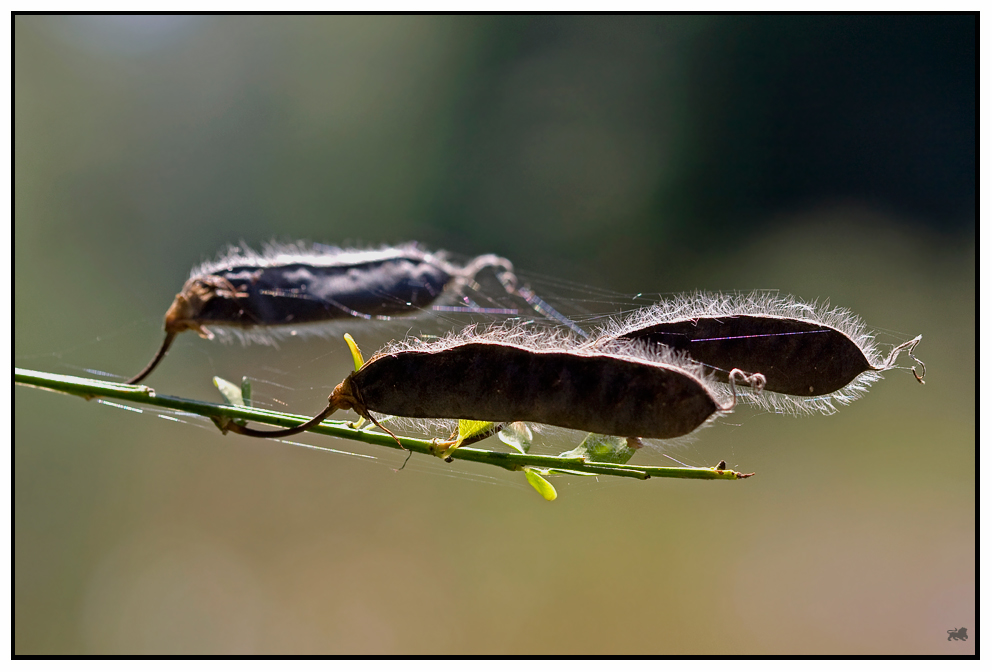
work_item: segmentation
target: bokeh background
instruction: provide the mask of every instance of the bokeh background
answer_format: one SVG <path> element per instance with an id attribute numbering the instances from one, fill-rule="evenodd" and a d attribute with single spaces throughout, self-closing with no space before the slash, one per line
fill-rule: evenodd
<path id="1" fill-rule="evenodd" d="M 852 308 L 890 345 L 923 333 L 917 353 L 929 368 L 926 387 L 893 370 L 863 399 L 832 416 L 793 418 L 742 410 L 684 446 L 650 449 L 635 459 L 652 463 L 729 464 L 758 475 L 744 482 L 558 480 L 559 500 L 547 504 L 516 475 L 415 456 L 401 473 L 402 452 L 310 436 L 299 442 L 363 454 L 358 458 L 221 434 L 204 421 L 131 411 L 29 388 L 14 391 L 14 653 L 881 654 L 974 653 L 974 642 L 947 642 L 947 629 L 975 626 L 975 135 L 976 19 L 930 15 L 869 17 L 83 17 L 17 16 L 14 20 L 14 363 L 19 367 L 120 380 L 143 366 L 161 341 L 161 316 L 192 267 L 232 243 L 301 240 L 367 246 L 411 240 L 464 257 L 491 252 L 507 256 L 544 297 L 575 316 L 629 309 L 633 296 L 683 291 L 773 289 Z M 230 346 L 183 335 L 149 383 L 162 393 L 220 401 L 210 378 L 251 376 L 263 404 L 312 413 L 351 365 L 341 340 L 285 340 L 279 348 Z M 354 332 L 367 352 L 410 328 L 390 323 Z"/>

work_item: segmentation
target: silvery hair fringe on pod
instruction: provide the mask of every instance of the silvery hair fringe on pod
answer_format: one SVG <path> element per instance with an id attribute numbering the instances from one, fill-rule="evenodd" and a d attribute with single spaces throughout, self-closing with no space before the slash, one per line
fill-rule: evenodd
<path id="1" fill-rule="evenodd" d="M 212 274 L 234 266 L 252 266 L 260 268 L 278 267 L 288 264 L 304 264 L 312 266 L 350 266 L 389 259 L 413 252 L 424 259 L 431 260 L 450 267 L 443 252 L 434 253 L 424 252 L 414 241 L 395 246 L 381 246 L 365 248 L 343 248 L 331 245 L 299 241 L 291 243 L 268 242 L 263 244 L 261 252 L 256 251 L 243 242 L 238 245 L 230 245 L 213 260 L 204 262 L 190 271 L 189 279 Z"/>
<path id="2" fill-rule="evenodd" d="M 399 434 L 409 434 L 444 440 L 457 438 L 459 424 L 458 420 L 450 419 L 411 418 L 399 416 L 377 416 L 376 420 L 383 426 Z M 577 446 L 590 432 L 531 422 L 526 423 L 536 436 L 543 437 L 540 441 L 536 440 L 530 453 L 541 454 L 539 448 L 551 446 L 558 452 L 562 452 L 562 445 Z M 669 451 L 683 449 L 697 443 L 699 439 L 698 432 L 716 421 L 719 416 L 715 416 L 691 433 L 683 436 L 666 439 L 641 439 L 643 447 L 654 451 L 661 450 Z M 744 386 L 738 386 L 739 396 Z"/>
<path id="3" fill-rule="evenodd" d="M 867 364 L 851 381 L 839 389 L 814 396 L 801 396 L 770 391 L 755 392 L 738 386 L 738 394 L 741 400 L 772 412 L 799 415 L 817 413 L 831 414 L 837 411 L 835 404 L 848 404 L 862 396 L 871 384 L 882 377 L 881 372 L 895 367 L 896 355 L 907 349 L 915 361 L 922 365 L 911 353 L 920 337 L 895 347 L 886 358 L 881 355 L 874 334 L 859 317 L 847 309 L 831 306 L 825 301 L 806 302 L 789 295 L 783 296 L 765 292 L 741 294 L 696 292 L 667 298 L 659 303 L 634 312 L 621 319 L 611 320 L 593 339 L 597 343 L 630 341 L 632 334 L 650 332 L 653 328 L 662 334 L 666 324 L 681 323 L 691 325 L 711 320 L 730 322 L 731 318 L 743 316 L 798 321 L 814 328 L 818 326 L 836 332 L 833 339 L 848 352 L 860 352 Z M 774 333 L 775 338 L 789 338 L 789 333 Z M 700 340 L 721 340 L 718 338 L 706 339 L 707 333 L 699 333 Z M 805 334 L 800 332 L 791 337 L 800 339 Z M 770 375 L 767 386 L 773 387 Z M 922 376 L 913 372 L 921 383 Z"/>
<path id="4" fill-rule="evenodd" d="M 529 326 L 512 323 L 490 325 L 471 324 L 458 331 L 450 332 L 440 337 L 425 339 L 414 337 L 399 341 L 391 341 L 378 350 L 369 360 L 380 356 L 402 351 L 434 352 L 469 343 L 487 343 L 516 346 L 537 352 L 563 352 L 576 351 L 588 354 L 612 355 L 629 359 L 646 361 L 676 367 L 697 378 L 713 391 L 716 400 L 723 406 L 732 401 L 732 396 L 725 386 L 719 384 L 703 365 L 685 354 L 669 348 L 639 341 L 614 340 L 597 342 L 588 340 L 564 328 L 536 329 Z"/>

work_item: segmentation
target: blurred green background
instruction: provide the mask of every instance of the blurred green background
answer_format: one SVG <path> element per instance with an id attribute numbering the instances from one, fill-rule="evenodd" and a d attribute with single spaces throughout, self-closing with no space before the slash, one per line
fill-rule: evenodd
<path id="1" fill-rule="evenodd" d="M 880 332 L 886 346 L 923 333 L 917 353 L 930 369 L 924 388 L 906 371 L 891 371 L 865 398 L 829 417 L 779 417 L 744 409 L 704 432 L 690 445 L 650 450 L 636 460 L 669 465 L 662 451 L 695 465 L 727 464 L 758 475 L 745 482 L 558 480 L 559 500 L 547 504 L 516 475 L 415 457 L 401 473 L 402 453 L 312 436 L 299 442 L 367 454 L 368 460 L 221 434 L 205 421 L 129 411 L 19 386 L 14 393 L 14 653 L 883 654 L 974 653 L 974 642 L 947 642 L 947 629 L 975 626 L 975 17 L 811 17 L 86 17 L 16 16 L 14 20 L 14 365 L 74 375 L 134 375 L 160 344 L 162 315 L 191 268 L 231 243 L 275 240 L 374 245 L 413 240 L 466 257 L 491 252 L 507 256 L 548 300 L 574 315 L 605 310 L 584 302 L 593 287 L 612 293 L 612 311 L 631 307 L 624 297 L 682 291 L 773 289 L 849 307 Z M 313 413 L 351 365 L 341 340 L 284 341 L 279 348 L 228 346 L 183 335 L 149 383 L 163 393 L 219 401 L 211 376 L 255 378 L 255 394 L 271 407 Z M 409 327 L 391 323 L 354 332 L 367 353 Z"/>

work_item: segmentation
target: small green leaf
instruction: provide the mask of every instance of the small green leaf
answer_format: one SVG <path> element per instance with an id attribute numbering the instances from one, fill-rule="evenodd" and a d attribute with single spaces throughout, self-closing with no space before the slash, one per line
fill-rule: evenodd
<path id="1" fill-rule="evenodd" d="M 493 427 L 494 423 L 485 421 L 463 420 L 459 420 L 459 439 L 464 440 L 480 434 L 484 433 Z"/>
<path id="2" fill-rule="evenodd" d="M 251 400 L 251 382 L 247 376 L 243 376 L 241 384 L 241 393 L 243 404 L 248 407 L 252 407 Z"/>
<path id="3" fill-rule="evenodd" d="M 458 438 L 442 455 L 442 457 L 447 457 L 455 450 L 460 447 L 465 440 L 491 430 L 495 423 L 485 421 L 463 420 L 459 420 Z"/>
<path id="4" fill-rule="evenodd" d="M 441 459 L 446 459 L 467 440 L 473 437 L 491 432 L 495 426 L 495 422 L 467 420 L 461 419 L 459 425 L 457 439 L 452 441 L 447 441 L 435 442 L 435 447 L 441 449 L 441 453 L 436 453 Z"/>
<path id="5" fill-rule="evenodd" d="M 364 359 L 356 343 L 350 334 L 345 333 L 343 337 L 351 352 L 356 372 L 360 370 L 364 364 Z"/>
<path id="6" fill-rule="evenodd" d="M 554 501 L 557 497 L 557 493 L 554 487 L 536 471 L 529 468 L 524 468 L 524 474 L 527 480 L 534 489 L 543 497 L 548 501 Z"/>
<path id="7" fill-rule="evenodd" d="M 242 394 L 242 388 L 222 378 L 215 376 L 213 382 L 229 405 L 236 406 L 246 406 Z"/>
<path id="8" fill-rule="evenodd" d="M 523 454 L 528 454 L 533 440 L 533 436 L 532 432 L 527 424 L 522 422 L 515 422 L 507 425 L 498 433 L 498 437 L 503 443 L 512 447 Z"/>
<path id="9" fill-rule="evenodd" d="M 581 444 L 573 450 L 562 453 L 558 457 L 567 458 L 584 458 L 589 461 L 622 464 L 627 463 L 637 450 L 631 446 L 627 439 L 620 437 L 594 434 L 587 435 Z"/>
<path id="10" fill-rule="evenodd" d="M 242 386 L 240 387 L 231 382 L 219 377 L 215 376 L 213 382 L 227 402 L 229 404 L 233 406 L 248 406 L 244 400 L 243 391 L 245 388 L 247 378 L 243 378 Z M 243 420 L 232 420 L 230 421 L 244 427 L 247 423 Z M 250 400 L 250 383 L 247 383 L 248 395 Z"/>

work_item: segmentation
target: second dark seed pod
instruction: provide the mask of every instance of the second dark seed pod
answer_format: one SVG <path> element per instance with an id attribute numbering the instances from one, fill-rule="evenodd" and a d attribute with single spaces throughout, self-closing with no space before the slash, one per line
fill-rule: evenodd
<path id="1" fill-rule="evenodd" d="M 877 352 L 873 336 L 860 320 L 847 311 L 799 301 L 792 297 L 758 294 L 742 296 L 699 293 L 675 298 L 633 314 L 621 325 L 612 327 L 599 337 L 599 342 L 627 341 L 670 348 L 699 362 L 721 382 L 728 382 L 730 372 L 735 369 L 761 374 L 766 378 L 765 391 L 800 398 L 819 398 L 808 402 L 766 396 L 749 398 L 781 409 L 801 411 L 814 409 L 832 412 L 832 400 L 845 403 L 859 394 L 883 371 L 894 368 L 897 355 L 904 350 L 921 366 L 921 374 L 913 373 L 921 383 L 925 368 L 912 353 L 922 336 L 896 346 L 884 360 Z"/>

